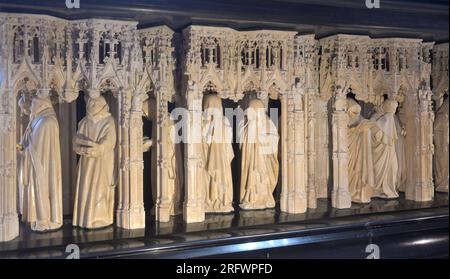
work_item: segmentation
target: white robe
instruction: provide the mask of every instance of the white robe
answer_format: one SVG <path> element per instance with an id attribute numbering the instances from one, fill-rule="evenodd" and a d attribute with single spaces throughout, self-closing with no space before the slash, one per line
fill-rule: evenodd
<path id="1" fill-rule="evenodd" d="M 277 184 L 279 171 L 278 154 L 278 148 L 279 136 L 276 127 L 267 115 L 258 114 L 257 118 L 249 121 L 245 119 L 240 123 L 241 157 L 242 155 L 241 168 L 240 201 L 240 207 L 243 209 L 262 209 L 275 207 L 275 202 L 273 194 Z"/>
<path id="2" fill-rule="evenodd" d="M 31 223 L 32 230 L 39 231 L 55 230 L 61 227 L 63 223 L 62 198 L 62 186 L 61 163 L 59 132 L 59 126 L 57 118 L 53 108 L 47 108 L 39 113 L 31 120 L 23 138 L 22 143 L 24 148 L 20 168 L 20 183 L 23 187 L 23 198 L 22 221 Z"/>
<path id="3" fill-rule="evenodd" d="M 397 181 L 398 165 L 395 147 L 397 139 L 397 132 L 395 126 L 394 114 L 390 112 L 385 112 L 382 116 L 375 120 L 377 125 L 372 129 L 373 152 L 375 187 L 374 196 L 382 198 L 397 198 L 398 194 L 396 189 Z"/>
<path id="4" fill-rule="evenodd" d="M 406 165 L 406 158 L 404 142 L 405 142 L 405 138 L 401 133 L 402 129 L 400 121 L 398 115 L 394 115 L 395 122 L 397 134 L 398 134 L 398 139 L 395 146 L 397 157 L 398 166 L 397 181 L 397 187 L 398 191 L 403 192 L 407 191 L 406 190 L 406 170 L 407 172 Z"/>
<path id="5" fill-rule="evenodd" d="M 208 117 L 203 120 L 202 131 L 203 160 L 205 165 L 203 187 L 205 190 L 205 212 L 222 213 L 235 211 L 232 205 L 233 199 L 233 185 L 231 163 L 234 157 L 234 153 L 232 147 L 232 136 L 233 138 L 232 128 L 227 118 L 222 115 L 212 119 Z"/>
<path id="6" fill-rule="evenodd" d="M 108 113 L 102 113 L 93 117 L 84 117 L 79 124 L 78 132 L 76 137 L 93 141 L 99 145 L 96 156 L 88 156 L 82 155 L 79 160 L 77 174 L 77 183 L 73 219 L 73 225 L 89 229 L 105 227 L 113 224 L 114 197 L 115 185 L 116 185 L 114 161 L 115 161 L 116 130 L 114 118 Z M 74 143 L 74 149 L 80 148 L 84 148 L 81 144 Z"/>
<path id="7" fill-rule="evenodd" d="M 449 186 L 449 101 L 448 97 L 441 106 L 437 112 L 434 123 L 434 142 L 435 146 L 434 161 L 434 167 L 435 185 L 436 191 L 441 192 L 448 192 Z"/>
<path id="8" fill-rule="evenodd" d="M 350 120 L 348 131 L 348 137 L 349 159 L 348 167 L 349 177 L 349 188 L 352 198 L 352 202 L 359 203 L 370 203 L 374 189 L 374 170 L 372 154 L 372 143 L 371 132 L 369 128 L 364 126 L 370 121 L 365 119 L 360 115 L 360 106 L 355 102 L 348 101 L 348 103 L 352 104 L 358 108 L 359 110 L 355 112 L 356 116 Z"/>

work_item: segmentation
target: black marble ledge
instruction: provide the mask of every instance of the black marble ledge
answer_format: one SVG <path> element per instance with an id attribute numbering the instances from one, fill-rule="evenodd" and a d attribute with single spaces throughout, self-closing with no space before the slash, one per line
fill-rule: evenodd
<path id="1" fill-rule="evenodd" d="M 446 242 L 448 255 L 448 194 L 437 194 L 434 202 L 420 203 L 406 201 L 402 195 L 401 199 L 388 201 L 376 199 L 369 205 L 354 205 L 349 209 L 339 210 L 331 208 L 329 200 L 319 200 L 318 207 L 303 214 L 286 214 L 274 209 L 257 211 L 242 211 L 227 215 L 217 214 L 208 214 L 204 223 L 185 224 L 180 216 L 175 217 L 168 223 L 155 223 L 149 215 L 146 229 L 129 231 L 113 227 L 97 230 L 85 230 L 72 227 L 68 219 L 62 229 L 56 232 L 44 233 L 31 232 L 25 225 L 21 225 L 19 238 L 9 242 L 0 244 L 0 258 L 63 258 L 67 256 L 65 250 L 67 245 L 76 244 L 80 247 L 81 257 L 89 258 L 120 257 L 180 258 L 187 257 L 204 257 L 225 255 L 252 250 L 276 249 L 290 247 L 316 245 L 323 243 L 349 241 L 353 245 L 358 242 L 367 243 L 377 237 L 383 240 L 393 235 L 405 233 L 409 237 L 417 233 L 420 240 L 414 239 L 409 242 L 425 241 L 429 243 Z M 440 234 L 443 230 L 447 237 L 429 240 L 427 234 L 431 230 Z M 401 239 L 394 242 L 401 243 Z"/>

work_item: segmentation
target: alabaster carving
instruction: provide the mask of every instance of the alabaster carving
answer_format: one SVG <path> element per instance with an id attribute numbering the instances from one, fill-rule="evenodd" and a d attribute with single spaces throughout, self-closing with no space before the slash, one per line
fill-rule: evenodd
<path id="1" fill-rule="evenodd" d="M 288 213 L 303 213 L 317 206 L 316 198 L 331 198 L 333 208 L 350 208 L 355 185 L 348 180 L 363 180 L 348 166 L 367 157 L 355 157 L 365 133 L 365 120 L 352 122 L 352 109 L 345 96 L 350 91 L 366 104 L 360 114 L 367 118 L 371 106 L 380 107 L 387 91 L 394 96 L 403 94 L 402 107 L 392 121 L 379 120 L 376 127 L 371 128 L 374 166 L 374 185 L 383 197 L 395 197 L 392 184 L 410 200 L 427 201 L 433 199 L 434 183 L 439 191 L 442 165 L 439 158 L 448 154 L 441 136 L 441 110 L 436 114 L 437 130 L 433 128 L 434 113 L 431 98 L 440 109 L 448 83 L 448 44 L 427 43 L 420 39 L 386 38 L 340 34 L 316 40 L 314 34 L 300 35 L 293 31 L 260 30 L 239 31 L 228 28 L 191 25 L 178 34 L 164 26 L 138 29 L 138 22 L 100 19 L 68 20 L 42 15 L 0 13 L 0 163 L 0 241 L 11 240 L 19 234 L 17 211 L 22 213 L 29 207 L 20 205 L 27 197 L 22 175 L 31 163 L 26 164 L 26 148 L 22 154 L 15 148 L 27 120 L 25 104 L 22 117 L 18 117 L 17 97 L 22 91 L 29 95 L 46 92 L 61 103 L 57 105 L 61 143 L 64 213 L 71 214 L 75 189 L 76 156 L 71 139 L 76 131 L 76 103 L 78 92 L 83 91 L 93 98 L 108 94 L 112 117 L 117 125 L 117 147 L 113 165 L 117 172 L 117 187 L 116 226 L 126 229 L 141 229 L 145 227 L 144 196 L 144 171 L 151 171 L 156 221 L 169 223 L 171 214 L 178 213 L 181 202 L 184 198 L 183 214 L 186 223 L 203 222 L 208 207 L 205 194 L 216 199 L 215 191 L 206 192 L 203 185 L 205 169 L 204 151 L 216 148 L 202 143 L 202 125 L 191 125 L 202 122 L 204 92 L 216 92 L 219 98 L 240 101 L 252 91 L 268 105 L 270 99 L 280 101 L 279 138 L 279 155 L 254 153 L 255 143 L 243 142 L 241 152 L 246 156 L 243 172 L 250 179 L 243 183 L 242 194 L 248 207 L 273 207 L 272 193 L 261 195 L 261 191 L 270 193 L 278 182 L 280 187 L 280 211 Z M 179 144 L 173 144 L 168 132 L 174 124 L 169 117 L 168 102 L 175 102 L 177 106 L 187 108 L 185 138 L 199 140 L 184 142 L 182 158 Z M 149 93 L 155 101 L 151 110 L 154 129 L 151 139 L 143 136 L 142 108 Z M 397 141 L 383 130 L 391 121 L 397 134 Z M 144 156 L 151 156 L 152 170 L 144 170 Z M 397 175 L 388 167 L 396 158 L 398 167 Z M 258 173 L 264 173 L 264 183 L 254 183 Z M 375 118 L 386 119 L 385 113 L 379 110 Z M 224 199 L 218 202 L 226 208 L 230 203 Z M 262 138 L 275 141 L 275 133 Z M 222 153 L 230 156 L 221 160 L 229 162 L 232 152 Z M 152 155 L 143 153 L 150 148 Z M 280 175 L 277 179 L 279 158 Z"/>
<path id="2" fill-rule="evenodd" d="M 22 215 L 23 209 L 24 197 L 25 189 L 25 185 L 23 185 L 23 181 L 21 176 L 24 172 L 23 167 L 24 169 L 24 153 L 19 152 L 18 157 L 18 176 L 19 174 L 18 183 L 18 213 Z M 29 123 L 29 117 L 31 113 L 31 99 L 32 101 L 31 95 L 26 94 L 22 94 L 19 100 L 18 105 L 20 109 L 22 118 L 28 118 Z M 21 137 L 21 139 L 18 145 L 19 150 L 23 148 L 26 138 L 25 132 Z M 28 127 L 28 123 L 23 123 L 24 127 Z"/>
<path id="3" fill-rule="evenodd" d="M 84 228 L 92 229 L 105 227 L 113 224 L 114 198 L 115 185 L 117 185 L 116 178 L 116 173 L 114 165 L 115 159 L 115 155 L 114 151 L 116 144 L 116 127 L 115 122 L 109 111 L 109 107 L 104 97 L 100 96 L 96 98 L 89 97 L 86 107 L 87 116 L 80 121 L 78 130 L 73 142 L 74 150 L 80 157 L 78 165 L 77 182 L 73 215 L 73 225 Z"/>
<path id="4" fill-rule="evenodd" d="M 394 118 L 397 135 L 397 140 L 395 145 L 395 149 L 397 157 L 398 168 L 397 177 L 397 192 L 405 192 L 406 188 L 407 166 L 406 161 L 405 144 L 406 130 L 404 126 L 401 122 L 398 114 L 394 114 Z"/>
<path id="5" fill-rule="evenodd" d="M 158 206 L 158 158 L 155 141 L 157 142 L 156 136 L 160 128 L 164 138 L 166 164 L 163 167 L 167 170 L 167 174 L 160 183 L 165 187 L 166 200 L 165 202 L 168 207 L 168 214 L 171 216 L 183 213 L 182 212 L 183 182 L 183 171 L 182 156 L 179 144 L 176 144 L 173 132 L 175 131 L 175 125 L 174 121 L 170 119 L 170 115 L 167 115 L 164 119 L 164 123 L 160 124 L 159 128 L 157 123 L 156 102 L 154 98 L 150 98 L 144 102 L 143 110 L 144 116 L 152 122 L 152 139 L 148 138 L 144 138 L 144 151 L 150 150 L 151 154 L 151 170 L 152 174 L 151 179 L 151 185 L 153 199 L 155 206 Z M 151 212 L 155 213 L 155 208 L 153 208 Z"/>
<path id="6" fill-rule="evenodd" d="M 447 192 L 448 194 L 449 188 L 449 132 L 449 101 L 448 94 L 443 103 L 436 113 L 434 124 L 434 133 L 435 155 L 435 166 L 434 171 L 435 183 L 436 191 L 441 192 Z"/>
<path id="7" fill-rule="evenodd" d="M 361 106 L 354 100 L 349 98 L 347 101 L 349 120 L 348 129 L 349 161 L 348 165 L 349 177 L 349 189 L 352 198 L 352 202 L 359 203 L 369 203 L 373 195 L 375 183 L 374 176 L 374 165 L 372 155 L 372 139 L 371 128 L 375 125 L 372 121 L 365 119 L 361 116 Z"/>
<path id="8" fill-rule="evenodd" d="M 279 164 L 278 161 L 278 147 L 279 137 L 275 126 L 272 121 L 266 114 L 265 107 L 262 101 L 258 99 L 254 99 L 249 102 L 249 106 L 245 113 L 245 117 L 240 124 L 240 146 L 242 159 L 241 164 L 240 204 L 241 209 L 258 209 L 271 208 L 275 207 L 275 201 L 273 195 L 278 179 Z"/>
<path id="9" fill-rule="evenodd" d="M 203 105 L 204 114 L 202 127 L 203 158 L 205 171 L 202 183 L 205 193 L 205 212 L 225 213 L 234 211 L 233 204 L 233 184 L 231 168 L 231 162 L 234 158 L 234 154 L 232 146 L 233 134 L 232 128 L 230 122 L 223 114 L 223 109 L 220 98 L 214 94 L 204 96 Z"/>
<path id="10" fill-rule="evenodd" d="M 372 129 L 372 143 L 373 153 L 374 175 L 375 185 L 374 196 L 382 198 L 398 198 L 397 187 L 397 182 L 398 164 L 396 150 L 396 142 L 398 138 L 395 123 L 394 115 L 398 105 L 397 101 L 391 100 L 386 100 L 377 112 L 371 118 L 376 124 Z"/>
<path id="11" fill-rule="evenodd" d="M 32 99 L 30 110 L 30 121 L 21 142 L 18 147 L 22 155 L 20 170 L 20 184 L 23 188 L 23 194 L 22 221 L 30 224 L 33 231 L 46 231 L 58 229 L 62 226 L 63 217 L 62 206 L 62 188 L 61 165 L 60 147 L 59 138 L 59 125 L 51 102 L 49 97 L 43 97 L 37 96 Z"/>

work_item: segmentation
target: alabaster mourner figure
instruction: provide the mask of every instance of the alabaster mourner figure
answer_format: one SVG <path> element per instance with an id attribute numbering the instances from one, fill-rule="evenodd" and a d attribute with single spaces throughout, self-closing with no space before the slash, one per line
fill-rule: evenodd
<path id="1" fill-rule="evenodd" d="M 372 139 L 374 170 L 375 187 L 374 196 L 382 198 L 397 198 L 398 194 L 396 189 L 397 183 L 398 164 L 395 146 L 398 138 L 395 125 L 394 114 L 398 105 L 396 101 L 387 99 L 383 102 L 382 109 L 383 112 L 371 119 L 377 123 L 372 129 Z"/>
<path id="2" fill-rule="evenodd" d="M 407 172 L 406 166 L 405 141 L 406 131 L 400 120 L 398 115 L 394 114 L 395 125 L 398 137 L 395 148 L 397 157 L 398 164 L 397 183 L 397 190 L 401 192 L 406 192 L 406 170 Z"/>
<path id="3" fill-rule="evenodd" d="M 435 154 L 435 183 L 436 191 L 441 192 L 448 192 L 449 188 L 449 98 L 447 97 L 441 106 L 437 111 L 434 123 L 434 132 Z"/>
<path id="4" fill-rule="evenodd" d="M 203 101 L 203 123 L 202 128 L 203 158 L 205 170 L 204 176 L 203 187 L 205 190 L 205 212 L 230 212 L 234 210 L 232 205 L 233 199 L 233 186 L 231 164 L 234 154 L 232 147 L 232 139 L 233 135 L 232 128 L 228 119 L 223 114 L 223 109 L 220 98 L 216 95 L 206 95 Z"/>
<path id="5" fill-rule="evenodd" d="M 364 118 L 360 115 L 361 107 L 355 100 L 348 98 L 347 103 L 349 120 L 348 129 L 349 161 L 348 169 L 349 175 L 349 190 L 352 196 L 352 201 L 356 203 L 369 203 L 373 194 L 374 188 L 374 169 L 372 155 L 372 146 L 371 131 L 370 129 L 375 123 Z"/>
<path id="6" fill-rule="evenodd" d="M 32 100 L 30 111 L 30 121 L 18 149 L 22 150 L 22 157 L 19 176 L 20 180 L 20 184 L 23 188 L 23 197 L 22 220 L 31 224 L 31 229 L 37 231 L 45 231 L 59 229 L 62 225 L 63 218 L 62 203 L 62 186 L 61 163 L 59 132 L 59 126 L 57 118 L 51 102 L 48 97 L 39 97 L 35 96 Z"/>
<path id="7" fill-rule="evenodd" d="M 91 229 L 105 227 L 111 225 L 113 221 L 114 192 L 116 183 L 114 163 L 115 155 L 114 149 L 116 144 L 116 129 L 114 119 L 109 112 L 109 108 L 103 96 L 95 98 L 89 98 L 87 102 L 87 116 L 80 121 L 77 133 L 73 140 L 74 150 L 80 157 L 78 165 L 76 195 L 73 216 L 73 225 L 79 227 Z"/>
<path id="8" fill-rule="evenodd" d="M 165 145 L 165 158 L 167 158 L 167 175 L 162 184 L 166 187 L 166 193 L 168 193 L 170 207 L 169 212 L 170 215 L 182 214 L 183 186 L 183 160 L 180 145 L 175 143 L 174 135 L 171 133 L 174 131 L 175 125 L 174 121 L 170 119 L 170 115 L 167 115 L 161 128 L 166 140 Z M 151 169 L 152 173 L 151 178 L 151 185 L 153 201 L 156 205 L 157 197 L 157 151 L 155 146 L 157 130 L 158 130 L 156 109 L 156 100 L 153 98 L 148 98 L 143 105 L 143 115 L 152 122 L 152 135 L 153 139 L 144 138 L 144 152 L 145 152 L 151 149 Z M 152 212 L 154 213 L 155 209 L 153 207 Z"/>
<path id="9" fill-rule="evenodd" d="M 243 209 L 257 209 L 272 208 L 276 205 L 273 195 L 278 179 L 279 165 L 277 155 L 279 137 L 276 126 L 267 115 L 265 111 L 265 107 L 262 101 L 258 99 L 254 99 L 249 102 L 249 107 L 246 111 L 245 118 L 241 121 L 239 130 L 241 154 L 242 158 L 241 167 L 240 206 Z"/>

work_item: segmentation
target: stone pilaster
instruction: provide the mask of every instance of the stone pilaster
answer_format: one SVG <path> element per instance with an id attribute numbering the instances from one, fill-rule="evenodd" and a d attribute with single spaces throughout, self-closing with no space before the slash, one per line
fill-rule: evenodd
<path id="1" fill-rule="evenodd" d="M 306 185 L 307 181 L 306 170 L 305 133 L 305 120 L 303 106 L 303 95 L 295 94 L 291 96 L 281 95 L 281 102 L 282 113 L 281 118 L 281 129 L 282 133 L 281 138 L 282 144 L 282 181 L 281 204 L 281 211 L 293 214 L 304 213 L 307 209 L 307 200 Z"/>
<path id="2" fill-rule="evenodd" d="M 119 95 L 120 110 L 120 124 L 118 141 L 120 166 L 119 173 L 119 202 L 116 214 L 118 227 L 126 229 L 138 229 L 145 228 L 145 213 L 143 201 L 143 162 L 142 141 L 143 137 L 142 132 L 142 110 L 136 105 L 131 106 L 131 102 L 132 94 L 130 90 L 122 90 Z M 139 98 L 139 94 L 135 94 L 132 98 Z M 133 100 L 133 104 L 139 104 L 138 101 Z"/>
<path id="3" fill-rule="evenodd" d="M 348 171 L 348 143 L 347 134 L 348 116 L 346 110 L 346 95 L 339 89 L 335 97 L 334 108 L 332 116 L 332 126 L 333 148 L 333 180 L 332 203 L 332 207 L 340 209 L 351 207 L 351 196 L 349 192 Z"/>
<path id="4" fill-rule="evenodd" d="M 186 223 L 204 222 L 205 218 L 205 196 L 204 189 L 202 189 L 203 169 L 202 149 L 201 140 L 201 129 L 202 105 L 202 97 L 195 84 L 191 83 L 189 86 L 187 94 L 187 100 L 188 112 L 186 116 L 185 159 L 185 196 L 183 218 Z"/>
<path id="5" fill-rule="evenodd" d="M 167 148 L 168 140 L 165 130 L 168 129 L 168 113 L 167 102 L 164 97 L 165 95 L 164 89 L 161 88 L 157 94 L 156 108 L 157 114 L 157 129 L 155 146 L 157 154 L 157 195 L 155 209 L 156 221 L 163 222 L 170 222 L 170 210 L 172 205 L 172 201 L 166 183 L 168 180 L 168 166 L 169 162 L 167 156 Z"/>
<path id="6" fill-rule="evenodd" d="M 329 164 L 329 148 L 328 144 L 329 140 L 328 125 L 328 115 L 327 102 L 321 100 L 317 100 L 316 105 L 316 122 L 315 137 L 317 145 L 316 148 L 316 166 L 315 170 L 316 176 L 316 190 L 317 198 L 328 198 Z"/>
<path id="7" fill-rule="evenodd" d="M 307 174 L 308 172 L 307 182 L 308 204 L 308 208 L 317 208 L 317 199 L 316 170 L 315 166 L 316 160 L 316 140 L 314 136 L 316 127 L 316 116 L 315 112 L 316 92 L 312 91 L 309 91 L 305 100 L 307 100 L 306 108 L 308 109 L 307 114 L 308 118 L 307 123 L 307 149 L 308 161 Z"/>
<path id="8" fill-rule="evenodd" d="M 430 201 L 434 198 L 434 194 L 433 175 L 432 171 L 434 147 L 433 142 L 433 128 L 434 114 L 431 107 L 431 98 L 432 94 L 431 90 L 419 90 L 419 100 L 418 107 L 416 110 L 417 115 L 415 121 L 416 124 L 414 146 L 415 153 L 413 165 L 409 164 L 408 167 L 413 167 L 413 187 L 407 187 L 405 194 L 407 199 L 421 202 Z"/>
<path id="9" fill-rule="evenodd" d="M 9 104 L 3 103 L 3 100 L 8 100 L 8 102 L 14 98 L 10 98 L 11 90 L 0 90 L 0 117 L 0 242 L 12 240 L 19 235 L 19 227 L 17 209 L 17 196 L 16 155 L 16 146 L 15 123 L 15 102 Z M 11 104 L 14 109 L 7 109 Z"/>

